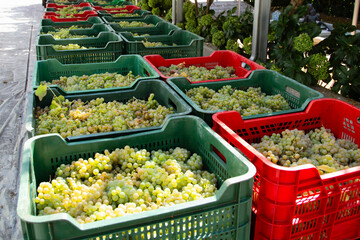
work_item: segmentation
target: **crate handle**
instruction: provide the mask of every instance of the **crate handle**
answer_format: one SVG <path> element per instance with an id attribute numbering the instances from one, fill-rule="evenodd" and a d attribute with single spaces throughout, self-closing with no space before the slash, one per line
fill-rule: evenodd
<path id="1" fill-rule="evenodd" d="M 300 99 L 301 95 L 300 92 L 293 88 L 288 86 L 287 85 L 285 89 L 286 91 L 286 92 L 290 94 L 299 99 Z"/>
<path id="2" fill-rule="evenodd" d="M 360 117 L 357 117 L 357 123 L 360 124 Z"/>
<path id="3" fill-rule="evenodd" d="M 241 67 L 249 71 L 251 71 L 251 66 L 245 62 L 242 62 L 241 65 Z"/>
<path id="4" fill-rule="evenodd" d="M 224 163 L 226 163 L 226 159 L 224 155 L 213 145 L 211 143 L 211 147 L 210 145 L 212 151 L 217 155 L 220 156 L 218 157 L 224 161 Z"/>

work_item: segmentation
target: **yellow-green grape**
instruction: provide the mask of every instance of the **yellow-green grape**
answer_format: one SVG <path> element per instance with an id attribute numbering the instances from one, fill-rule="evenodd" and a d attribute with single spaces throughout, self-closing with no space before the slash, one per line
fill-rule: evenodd
<path id="1" fill-rule="evenodd" d="M 185 62 L 176 65 L 172 64 L 170 67 L 161 66 L 157 69 L 164 75 L 168 77 L 187 77 L 190 81 L 194 82 L 206 80 L 217 79 L 228 78 L 232 78 L 236 77 L 235 73 L 235 69 L 232 67 L 224 67 L 217 65 L 213 69 L 208 69 L 204 67 L 200 67 L 192 65 L 186 67 Z"/>
<path id="2" fill-rule="evenodd" d="M 91 49 L 91 47 L 89 48 L 82 46 L 81 46 L 77 44 L 70 44 L 66 45 L 53 45 L 54 49 L 57 50 L 69 50 L 84 49 Z"/>
<path id="3" fill-rule="evenodd" d="M 107 150 L 102 153 L 97 153 L 91 158 L 85 159 L 81 158 L 68 164 L 62 164 L 56 170 L 54 179 L 49 182 L 41 182 L 37 189 L 37 195 L 35 199 L 38 215 L 46 215 L 60 213 L 66 213 L 73 217 L 81 224 L 93 222 L 156 209 L 190 201 L 215 196 L 217 189 L 217 180 L 216 175 L 202 169 L 202 159 L 197 153 L 191 153 L 186 149 L 178 147 L 167 150 L 154 150 L 150 152 L 145 149 L 137 149 L 127 146 L 119 148 L 111 152 Z"/>
<path id="4" fill-rule="evenodd" d="M 84 12 L 85 11 L 81 11 L 82 7 L 76 7 L 69 5 L 69 6 L 61 8 L 60 10 L 55 11 L 55 13 L 60 15 L 62 16 L 66 16 L 68 14 L 79 14 Z"/>
<path id="5" fill-rule="evenodd" d="M 136 13 L 132 14 L 126 13 L 116 13 L 118 14 L 113 14 L 112 17 L 139 17 L 140 15 Z"/>
<path id="6" fill-rule="evenodd" d="M 120 27 L 124 28 L 133 27 L 154 27 L 155 25 L 150 23 L 148 24 L 144 22 L 136 21 L 121 21 L 117 23 L 121 26 Z"/>
<path id="7" fill-rule="evenodd" d="M 215 111 L 220 110 L 232 110 L 240 112 L 242 116 L 247 116 L 259 114 L 270 113 L 290 109 L 289 105 L 283 97 L 279 94 L 266 96 L 266 94 L 261 92 L 261 88 L 250 87 L 245 91 L 232 88 L 230 85 L 226 85 L 217 91 L 202 86 L 190 89 L 186 91 L 186 95 L 196 104 L 205 110 Z"/>
<path id="8" fill-rule="evenodd" d="M 170 46 L 161 42 L 151 42 L 147 40 L 141 42 L 143 43 L 145 47 L 159 47 Z M 176 46 L 175 42 L 174 44 L 173 42 L 172 46 Z"/>
<path id="9" fill-rule="evenodd" d="M 54 32 L 51 31 L 44 34 L 50 34 L 55 38 L 53 39 L 62 39 L 79 38 L 83 38 L 90 37 L 87 35 L 81 35 L 71 34 L 69 30 L 65 29 L 61 29 L 59 30 L 60 31 Z M 43 34 L 45 33 L 41 33 Z"/>
<path id="10" fill-rule="evenodd" d="M 76 91 L 83 90 L 98 89 L 119 87 L 123 87 L 128 86 L 135 82 L 139 78 L 142 76 L 138 75 L 136 76 L 132 74 L 132 70 L 126 75 L 115 73 L 107 73 L 87 75 L 77 76 L 68 76 L 70 77 L 63 76 L 58 79 L 53 80 L 50 82 L 41 82 L 44 84 L 51 85 L 49 84 L 57 85 L 67 91 Z"/>
<path id="11" fill-rule="evenodd" d="M 138 36 L 143 37 L 150 36 L 150 34 L 141 34 L 135 33 L 131 33 L 131 35 L 137 37 Z"/>
<path id="12" fill-rule="evenodd" d="M 264 136 L 259 143 L 254 143 L 251 145 L 264 155 L 268 159 L 274 163 L 282 166 L 293 167 L 305 164 L 312 164 L 318 168 L 320 174 L 341 170 L 360 165 L 360 150 L 356 144 L 346 139 L 338 139 L 331 133 L 330 129 L 326 129 L 323 127 L 312 130 L 307 134 L 302 130 L 295 129 L 291 130 L 286 130 L 279 134 L 273 134 L 270 136 Z"/>
<path id="13" fill-rule="evenodd" d="M 166 107 L 159 104 L 154 98 L 154 94 L 150 94 L 148 100 L 143 100 L 134 98 L 124 103 L 116 101 L 104 102 L 104 98 L 97 98 L 84 103 L 81 99 L 70 101 L 63 98 L 57 102 L 58 106 L 54 108 L 48 107 L 42 108 L 38 107 L 35 112 L 36 120 L 36 135 L 51 133 L 58 133 L 63 137 L 75 136 L 102 132 L 121 131 L 121 130 L 134 129 L 158 126 L 162 124 L 167 116 L 174 113 L 173 107 Z"/>

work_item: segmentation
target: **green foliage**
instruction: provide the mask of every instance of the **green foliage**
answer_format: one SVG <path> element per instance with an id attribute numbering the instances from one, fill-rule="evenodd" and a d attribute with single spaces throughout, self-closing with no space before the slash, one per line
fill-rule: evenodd
<path id="1" fill-rule="evenodd" d="M 313 41 L 307 33 L 303 33 L 298 36 L 294 38 L 294 41 L 293 48 L 301 53 L 307 52 L 311 50 L 313 46 Z"/>
<path id="2" fill-rule="evenodd" d="M 172 1 L 170 0 L 141 0 L 140 4 L 139 4 L 142 9 L 147 10 L 152 12 L 152 14 L 157 15 L 163 17 L 167 14 L 169 10 L 172 6 Z"/>
<path id="3" fill-rule="evenodd" d="M 185 27 L 184 23 L 178 23 L 175 25 L 181 28 L 181 29 L 185 29 Z"/>
<path id="4" fill-rule="evenodd" d="M 225 45 L 226 39 L 225 41 L 225 36 L 224 32 L 220 31 L 219 31 L 215 33 L 214 34 L 212 37 L 212 44 L 218 48 L 220 49 Z"/>
<path id="5" fill-rule="evenodd" d="M 198 21 L 198 23 L 202 26 L 206 27 L 211 26 L 212 23 L 214 19 L 213 20 L 213 15 L 211 14 L 208 14 L 201 16 Z"/>
<path id="6" fill-rule="evenodd" d="M 169 22 L 173 21 L 172 20 L 172 8 L 170 8 L 165 16 L 165 20 L 167 20 Z"/>
<path id="7" fill-rule="evenodd" d="M 236 40 L 230 39 L 229 39 L 226 44 L 226 45 L 225 49 L 228 50 L 234 51 L 235 52 L 240 53 L 240 49 L 239 45 Z"/>
<path id="8" fill-rule="evenodd" d="M 325 55 L 320 53 L 315 54 L 311 55 L 309 63 L 308 71 L 315 79 L 320 80 L 325 80 L 329 78 L 329 71 L 330 63 L 327 59 Z"/>
<path id="9" fill-rule="evenodd" d="M 160 15 L 161 13 L 161 12 L 160 8 L 153 8 L 152 10 L 152 14 L 155 15 Z"/>
<path id="10" fill-rule="evenodd" d="M 251 55 L 252 49 L 252 36 L 250 36 L 246 38 L 243 41 L 243 48 L 246 54 L 247 53 L 249 55 Z"/>

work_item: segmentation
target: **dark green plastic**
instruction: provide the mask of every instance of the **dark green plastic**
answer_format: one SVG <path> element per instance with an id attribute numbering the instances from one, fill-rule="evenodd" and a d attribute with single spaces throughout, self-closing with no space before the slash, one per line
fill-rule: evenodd
<path id="1" fill-rule="evenodd" d="M 111 5 L 113 6 L 118 5 L 135 5 L 134 3 L 129 1 L 119 0 L 107 1 L 107 3 L 105 4 L 99 4 L 95 1 L 93 0 L 88 0 L 86 1 L 90 3 L 94 6 L 105 6 L 103 7 Z"/>
<path id="2" fill-rule="evenodd" d="M 96 37 L 92 38 L 80 39 L 82 38 L 74 39 L 64 39 L 56 40 L 50 35 L 45 35 L 39 36 L 36 48 L 37 60 L 45 60 L 54 58 L 59 60 L 59 62 L 66 64 L 86 63 L 101 62 L 111 62 L 116 60 L 123 52 L 123 40 L 116 34 L 112 32 L 102 32 Z M 88 48 L 90 49 L 62 50 L 55 50 L 52 45 L 66 45 L 71 44 L 77 44 Z"/>
<path id="3" fill-rule="evenodd" d="M 50 239 L 56 240 L 65 239 L 124 239 L 128 240 L 141 239 L 200 239 L 245 240 L 249 239 L 250 235 L 253 178 L 256 171 L 254 166 L 224 140 L 205 124 L 200 118 L 193 116 L 181 116 L 169 119 L 161 129 L 119 137 L 68 143 L 58 135 L 54 134 L 34 137 L 25 143 L 22 161 L 20 185 L 17 212 L 20 219 L 24 238 L 41 240 Z M 122 148 L 127 145 L 140 149 L 155 150 L 182 147 L 199 154 L 203 158 L 204 168 L 215 174 L 218 180 L 218 189 L 216 196 L 136 214 L 85 224 L 80 224 L 68 214 L 63 213 L 44 216 L 36 216 L 36 210 L 34 201 L 38 184 L 43 181 L 47 181 L 54 178 L 55 169 L 62 164 L 67 164 L 79 158 L 90 158 L 97 152 L 102 152 L 107 148 L 110 152 L 116 148 Z M 219 156 L 216 152 L 220 152 L 226 160 L 226 164 Z"/>
<path id="4" fill-rule="evenodd" d="M 96 89 L 77 91 L 67 91 L 57 85 L 49 85 L 49 87 L 57 88 L 67 94 L 71 93 L 75 94 L 80 93 L 103 92 L 113 90 L 128 89 L 135 85 L 137 81 L 143 80 L 159 78 L 159 74 L 139 55 L 121 55 L 115 62 L 97 63 L 73 64 L 61 64 L 57 59 L 52 59 L 41 61 L 37 61 L 35 64 L 32 85 L 33 89 L 35 89 L 44 81 L 50 82 L 54 80 L 58 79 L 62 76 L 70 76 L 77 75 L 75 76 L 89 75 L 108 72 L 110 73 L 117 72 L 118 74 L 127 75 L 131 71 L 133 75 L 140 75 L 141 77 L 137 79 L 131 86 L 101 89 Z"/>
<path id="5" fill-rule="evenodd" d="M 323 98 L 323 94 L 312 89 L 294 80 L 274 71 L 268 70 L 254 70 L 249 76 L 248 78 L 235 80 L 190 83 L 186 78 L 171 78 L 167 80 L 168 84 L 192 107 L 192 114 L 200 117 L 212 127 L 212 114 L 222 111 L 215 111 L 203 110 L 186 95 L 186 91 L 190 89 L 202 86 L 207 87 L 216 91 L 226 85 L 229 85 L 233 88 L 244 90 L 250 87 L 261 87 L 261 91 L 269 95 L 281 94 L 290 105 L 291 109 L 277 112 L 248 116 L 244 116 L 243 119 L 250 119 L 290 113 L 303 111 L 312 99 Z"/>
<path id="6" fill-rule="evenodd" d="M 128 19 L 135 20 L 140 20 L 146 18 L 144 17 L 151 14 L 151 12 L 145 10 L 139 9 L 138 10 L 134 10 L 132 14 L 138 14 L 139 16 L 120 17 L 115 17 L 113 16 L 114 14 L 109 13 L 104 10 L 98 10 L 99 16 L 104 17 L 109 16 L 113 18 L 115 21 L 115 19 L 118 20 Z"/>
<path id="7" fill-rule="evenodd" d="M 87 21 L 66 22 L 54 22 L 50 19 L 42 19 L 40 25 L 42 27 L 47 26 L 55 28 L 68 28 L 74 25 L 85 28 L 90 28 L 95 24 L 104 24 L 103 20 L 99 17 L 89 17 Z"/>
<path id="8" fill-rule="evenodd" d="M 154 35 L 143 37 L 134 37 L 131 33 L 127 32 L 120 32 L 119 34 L 124 41 L 125 54 L 138 54 L 144 56 L 144 55 L 159 54 L 165 59 L 174 58 L 196 57 L 203 56 L 203 38 L 195 34 L 188 31 L 182 30 L 175 30 L 172 34 L 168 35 Z M 160 42 L 169 46 L 153 47 L 147 47 L 141 42 L 146 40 L 152 42 Z"/>
<path id="9" fill-rule="evenodd" d="M 154 99 L 157 100 L 160 105 L 174 108 L 175 113 L 167 115 L 166 119 L 174 116 L 190 114 L 192 108 L 174 91 L 163 81 L 155 79 L 145 80 L 139 81 L 131 88 L 113 91 L 76 94 L 67 94 L 61 91 L 61 89 L 56 88 L 52 88 L 52 90 L 57 96 L 62 95 L 70 101 L 80 99 L 84 102 L 98 98 L 104 98 L 105 102 L 113 101 L 126 102 L 134 97 L 138 99 L 147 100 L 151 93 L 154 93 Z M 38 97 L 35 96 L 34 92 L 30 94 L 27 112 L 26 128 L 29 134 L 29 137 L 35 136 L 35 131 L 36 125 L 35 121 L 34 110 L 38 107 L 44 108 L 46 106 L 50 106 L 54 94 L 48 89 L 46 96 L 40 101 Z M 147 131 L 161 128 L 164 122 L 159 126 L 119 131 L 108 132 L 85 135 L 69 137 L 66 139 L 69 141 L 74 141 L 106 137 L 110 137 L 131 134 L 138 132 Z"/>
<path id="10" fill-rule="evenodd" d="M 116 32 L 132 32 L 136 31 L 137 32 L 141 31 L 143 33 L 151 34 L 154 30 L 155 32 L 160 25 L 160 23 L 165 23 L 169 25 L 167 28 L 176 30 L 181 28 L 169 23 L 163 19 L 157 16 L 153 15 L 148 15 L 143 18 L 139 19 L 122 19 L 114 18 L 111 16 L 106 16 L 102 17 L 103 21 L 107 24 L 109 24 L 112 29 Z M 131 22 L 135 21 L 139 22 L 143 22 L 147 24 L 152 24 L 156 26 L 152 27 L 122 27 L 118 24 L 120 21 L 124 21 Z"/>
<path id="11" fill-rule="evenodd" d="M 97 37 L 100 33 L 101 32 L 110 32 L 111 30 L 108 25 L 104 24 L 93 24 L 91 28 L 79 29 L 73 29 L 69 30 L 70 34 L 77 35 L 86 35 L 89 37 Z M 48 33 L 49 32 L 53 32 L 57 31 L 57 29 L 51 26 L 42 26 L 39 31 L 39 35 L 43 35 Z M 84 38 L 80 38 L 83 40 L 86 40 L 87 38 L 88 37 Z"/>

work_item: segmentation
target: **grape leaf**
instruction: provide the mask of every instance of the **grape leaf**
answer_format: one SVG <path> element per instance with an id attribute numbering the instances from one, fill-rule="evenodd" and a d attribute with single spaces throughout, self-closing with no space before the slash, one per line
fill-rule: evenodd
<path id="1" fill-rule="evenodd" d="M 319 169 L 323 171 L 329 173 L 334 172 L 338 171 L 337 170 L 333 168 L 326 165 L 321 165 L 317 167 Z"/>
<path id="2" fill-rule="evenodd" d="M 61 107 L 57 102 L 53 99 L 50 106 L 50 109 L 55 109 Z"/>
<path id="3" fill-rule="evenodd" d="M 42 101 L 42 99 L 46 96 L 47 92 L 47 86 L 44 84 L 40 84 L 40 85 L 35 92 L 35 95 L 38 96 L 40 101 Z"/>

